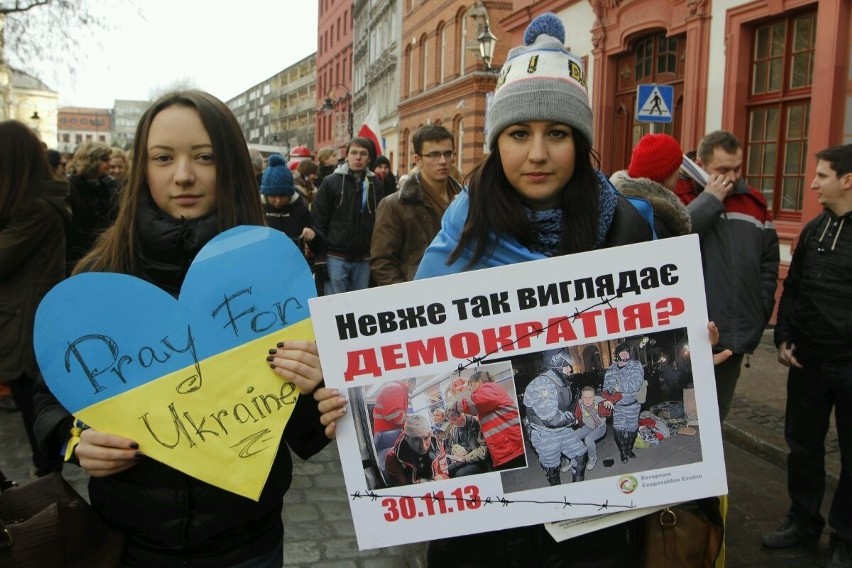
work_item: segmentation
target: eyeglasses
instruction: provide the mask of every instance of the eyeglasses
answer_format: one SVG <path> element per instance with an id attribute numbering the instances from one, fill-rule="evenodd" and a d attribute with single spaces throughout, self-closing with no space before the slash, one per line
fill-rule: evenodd
<path id="1" fill-rule="evenodd" d="M 350 156 L 357 157 L 368 157 L 370 152 L 366 151 L 350 150 L 348 153 Z"/>
<path id="2" fill-rule="evenodd" d="M 423 155 L 422 157 L 427 158 L 431 160 L 437 160 L 442 157 L 446 160 L 450 160 L 454 157 L 455 153 L 454 151 L 447 151 L 441 152 L 437 151 L 433 151 Z"/>

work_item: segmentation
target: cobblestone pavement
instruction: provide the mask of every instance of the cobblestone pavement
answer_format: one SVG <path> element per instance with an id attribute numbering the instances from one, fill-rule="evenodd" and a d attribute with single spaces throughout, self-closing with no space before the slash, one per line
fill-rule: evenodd
<path id="1" fill-rule="evenodd" d="M 759 349 L 750 359 L 750 366 L 744 369 L 737 388 L 737 398 L 723 430 L 730 497 L 730 509 L 727 528 L 728 568 L 805 568 L 824 566 L 827 560 L 827 532 L 823 537 L 817 553 L 809 553 L 802 550 L 772 551 L 761 548 L 758 535 L 777 526 L 787 509 L 785 461 L 787 451 L 783 439 L 783 425 L 786 373 L 775 361 L 775 350 L 771 343 L 771 332 L 767 332 Z M 363 568 L 420 568 L 425 566 L 425 545 L 419 544 L 358 552 L 336 445 L 332 443 L 322 452 L 306 463 L 295 457 L 293 485 L 285 498 L 284 512 L 285 526 L 284 558 L 286 567 Z M 21 481 L 26 479 L 29 467 L 29 450 L 18 413 L 0 412 L 0 468 L 10 477 Z M 828 440 L 827 469 L 829 474 L 828 495 L 833 492 L 839 468 L 836 434 L 832 429 Z M 64 473 L 85 496 L 85 476 L 78 467 L 69 466 Z"/>
<path id="2" fill-rule="evenodd" d="M 783 436 L 786 398 L 786 384 L 787 370 L 777 362 L 777 351 L 772 342 L 772 330 L 766 330 L 759 346 L 747 360 L 749 367 L 743 366 L 731 410 L 723 426 L 723 435 L 725 439 L 743 447 L 782 468 L 786 467 L 787 446 Z M 828 478 L 836 483 L 840 472 L 840 455 L 834 415 L 825 441 L 826 455 L 826 470 Z"/>

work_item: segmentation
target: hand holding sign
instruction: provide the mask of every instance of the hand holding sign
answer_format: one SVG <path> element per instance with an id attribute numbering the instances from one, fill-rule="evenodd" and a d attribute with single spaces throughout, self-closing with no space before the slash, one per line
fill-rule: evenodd
<path id="1" fill-rule="evenodd" d="M 61 283 L 45 297 L 36 315 L 35 343 L 37 358 L 49 387 L 66 408 L 96 430 L 136 442 L 141 452 L 198 479 L 257 500 L 276 454 L 283 430 L 301 391 L 310 393 L 321 378 L 315 358 L 302 342 L 314 339 L 306 300 L 316 294 L 310 271 L 300 252 L 283 233 L 263 227 L 236 227 L 217 236 L 200 251 L 188 272 L 178 300 L 153 285 L 128 275 L 105 273 L 80 274 Z M 272 368 L 260 358 L 280 342 Z M 124 444 L 97 438 L 97 444 Z M 134 447 L 120 450 L 135 455 Z"/>

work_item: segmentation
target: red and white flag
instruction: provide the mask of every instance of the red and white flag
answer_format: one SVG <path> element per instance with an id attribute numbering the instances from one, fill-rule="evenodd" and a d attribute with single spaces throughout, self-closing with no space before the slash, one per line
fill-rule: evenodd
<path id="1" fill-rule="evenodd" d="M 377 156 L 382 155 L 382 149 L 378 117 L 376 107 L 372 106 L 358 132 L 358 136 L 367 138 L 372 141 L 377 152 Z"/>

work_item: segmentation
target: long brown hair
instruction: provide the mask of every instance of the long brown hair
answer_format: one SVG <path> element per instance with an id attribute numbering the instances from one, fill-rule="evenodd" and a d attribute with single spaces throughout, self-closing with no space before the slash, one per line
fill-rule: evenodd
<path id="1" fill-rule="evenodd" d="M 479 259 L 490 254 L 502 236 L 511 236 L 524 246 L 529 246 L 535 237 L 533 226 L 523 209 L 524 202 L 505 174 L 498 146 L 496 143 L 492 152 L 468 175 L 469 213 L 457 246 L 447 259 L 447 264 L 451 264 L 461 256 L 466 248 L 472 248 L 471 259 L 466 268 L 475 265 Z M 568 254 L 590 250 L 594 245 L 599 217 L 599 200 L 600 184 L 594 171 L 598 158 L 588 141 L 578 130 L 574 130 L 575 150 L 575 167 L 573 175 L 562 191 L 561 207 L 563 211 L 560 254 Z"/>
<path id="2" fill-rule="evenodd" d="M 15 120 L 0 121 L 0 230 L 40 194 L 50 173 L 45 150 L 37 135 L 27 125 Z"/>
<path id="3" fill-rule="evenodd" d="M 196 110 L 211 140 L 216 170 L 216 213 L 220 232 L 239 225 L 265 225 L 258 187 L 247 145 L 238 122 L 228 107 L 218 99 L 205 92 L 197 90 L 187 90 L 166 94 L 156 101 L 143 115 L 139 121 L 131 151 L 132 158 L 129 175 L 121 195 L 120 207 L 115 223 L 101 235 L 94 247 L 75 267 L 74 273 L 79 273 L 84 266 L 86 270 L 139 274 L 137 219 L 141 198 L 151 195 L 147 180 L 148 136 L 154 118 L 162 111 L 172 106 L 184 106 Z"/>

